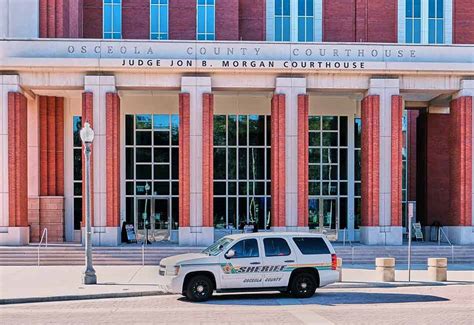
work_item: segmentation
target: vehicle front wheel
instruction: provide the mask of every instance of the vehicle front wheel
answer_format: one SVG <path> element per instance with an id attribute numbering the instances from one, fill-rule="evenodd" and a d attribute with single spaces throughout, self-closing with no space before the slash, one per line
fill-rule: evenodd
<path id="1" fill-rule="evenodd" d="M 317 285 L 315 279 L 313 275 L 309 273 L 304 272 L 298 274 L 294 276 L 290 285 L 290 289 L 291 295 L 297 298 L 308 298 L 313 296 L 316 290 Z"/>
<path id="2" fill-rule="evenodd" d="M 190 300 L 196 302 L 202 302 L 207 300 L 211 298 L 214 289 L 212 281 L 206 276 L 200 275 L 196 275 L 198 276 L 193 277 L 188 281 L 186 289 L 186 297 Z"/>

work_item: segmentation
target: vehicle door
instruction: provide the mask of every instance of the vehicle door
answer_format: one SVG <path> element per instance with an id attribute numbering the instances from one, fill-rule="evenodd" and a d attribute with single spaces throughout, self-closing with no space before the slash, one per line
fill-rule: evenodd
<path id="1" fill-rule="evenodd" d="M 253 238 L 246 238 L 237 242 L 224 253 L 221 256 L 221 286 L 223 289 L 238 288 L 255 288 L 262 287 L 262 274 L 260 270 L 262 266 L 262 260 L 257 239 Z"/>
<path id="2" fill-rule="evenodd" d="M 268 237 L 262 239 L 264 248 L 263 263 L 264 267 L 262 269 L 264 285 L 266 287 L 286 287 L 288 284 L 289 278 L 291 274 L 291 270 L 296 264 L 296 253 L 291 249 L 289 244 L 285 238 L 281 237 Z"/>

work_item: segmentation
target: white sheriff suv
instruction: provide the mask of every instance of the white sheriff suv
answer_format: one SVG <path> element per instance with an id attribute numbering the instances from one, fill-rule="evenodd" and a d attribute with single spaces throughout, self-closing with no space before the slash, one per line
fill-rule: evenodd
<path id="1" fill-rule="evenodd" d="M 173 256 L 161 260 L 159 267 L 159 283 L 160 289 L 166 292 L 183 294 L 192 301 L 204 301 L 209 299 L 214 291 L 219 292 L 274 291 L 286 292 L 297 298 L 307 298 L 313 296 L 317 288 L 336 282 L 338 278 L 336 254 L 332 246 L 325 236 L 319 234 L 305 233 L 286 233 L 267 232 L 229 235 L 220 239 L 200 253 L 192 253 Z"/>

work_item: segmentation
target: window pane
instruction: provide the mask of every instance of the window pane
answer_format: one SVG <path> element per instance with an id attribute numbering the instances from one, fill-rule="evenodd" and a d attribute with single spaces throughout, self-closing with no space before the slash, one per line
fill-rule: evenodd
<path id="1" fill-rule="evenodd" d="M 311 42 L 314 41 L 314 33 L 313 22 L 313 18 L 306 18 L 306 40 L 307 42 Z"/>
<path id="2" fill-rule="evenodd" d="M 419 18 L 421 17 L 421 0 L 414 0 L 414 17 Z"/>
<path id="3" fill-rule="evenodd" d="M 265 149 L 261 148 L 250 148 L 249 151 L 249 179 L 263 179 L 265 178 L 264 171 L 265 163 L 264 159 Z"/>
<path id="4" fill-rule="evenodd" d="M 170 169 L 168 164 L 164 165 L 154 165 L 154 179 L 170 179 Z"/>
<path id="5" fill-rule="evenodd" d="M 215 115 L 214 118 L 214 145 L 218 146 L 221 145 L 221 146 L 226 145 L 226 116 L 224 115 Z"/>
<path id="6" fill-rule="evenodd" d="M 228 144 L 229 146 L 236 145 L 236 123 L 237 119 L 236 115 L 229 115 L 228 118 Z"/>
<path id="7" fill-rule="evenodd" d="M 323 116 L 322 121 L 322 126 L 323 130 L 336 130 L 338 129 L 338 125 L 337 116 Z"/>
<path id="8" fill-rule="evenodd" d="M 275 0 L 275 15 L 282 15 L 282 11 L 283 3 L 284 0 Z"/>
<path id="9" fill-rule="evenodd" d="M 126 145 L 132 145 L 134 144 L 133 139 L 133 131 L 134 133 L 133 125 L 134 121 L 133 120 L 133 115 L 126 115 L 126 131 L 125 129 L 126 135 Z"/>
<path id="10" fill-rule="evenodd" d="M 142 114 L 140 115 L 136 115 L 136 129 L 151 129 L 152 125 L 152 116 L 148 114 Z"/>
<path id="11" fill-rule="evenodd" d="M 154 186 L 153 191 L 154 195 L 169 195 L 170 187 L 170 183 L 168 182 L 154 182 Z"/>
<path id="12" fill-rule="evenodd" d="M 265 145 L 265 116 L 263 115 L 250 115 L 249 118 L 249 139 L 250 145 L 257 145 L 261 146 Z"/>
<path id="13" fill-rule="evenodd" d="M 414 37 L 413 42 L 416 43 L 420 43 L 421 41 L 421 21 L 420 19 L 416 19 L 415 21 L 414 19 Z"/>
<path id="14" fill-rule="evenodd" d="M 154 161 L 155 163 L 166 162 L 170 162 L 170 155 L 169 148 L 155 148 L 154 151 Z M 138 149 L 137 147 L 137 151 L 141 149 Z"/>
<path id="15" fill-rule="evenodd" d="M 225 228 L 226 224 L 226 210 L 227 212 L 226 205 L 226 199 L 224 198 L 214 198 L 214 227 L 222 229 Z"/>
<path id="16" fill-rule="evenodd" d="M 326 244 L 322 238 L 314 237 L 295 237 L 293 239 L 295 243 L 303 255 L 327 254 L 331 254 Z"/>
<path id="17" fill-rule="evenodd" d="M 406 17 L 412 17 L 413 13 L 412 7 L 413 1 L 414 0 L 406 0 Z"/>
<path id="18" fill-rule="evenodd" d="M 320 130 L 320 116 L 310 116 L 309 119 L 309 130 Z"/>
<path id="19" fill-rule="evenodd" d="M 289 17 L 285 17 L 284 19 L 283 17 L 283 41 L 290 41 L 290 19 Z"/>
<path id="20" fill-rule="evenodd" d="M 155 129 L 169 129 L 170 127 L 170 123 L 169 119 L 170 119 L 169 115 L 165 114 L 161 114 L 157 115 L 154 115 L 153 118 L 153 124 Z"/>
<path id="21" fill-rule="evenodd" d="M 151 32 L 153 33 L 157 33 L 158 31 L 158 7 L 156 6 L 151 6 L 150 11 L 150 24 Z"/>
<path id="22" fill-rule="evenodd" d="M 429 18 L 435 18 L 435 0 L 429 0 L 429 7 L 428 5 L 429 9 Z"/>
<path id="23" fill-rule="evenodd" d="M 225 179 L 226 177 L 225 173 L 226 169 L 226 149 L 224 148 L 215 148 L 214 151 L 214 169 L 213 167 L 214 173 L 214 179 Z"/>
<path id="24" fill-rule="evenodd" d="M 443 18 L 444 16 L 444 9 L 443 2 L 445 1 L 441 0 L 437 0 L 437 18 Z"/>
<path id="25" fill-rule="evenodd" d="M 281 238 L 265 238 L 264 241 L 265 256 L 267 257 L 278 256 L 287 256 L 291 254 L 291 251 L 289 246 L 285 239 Z"/>
<path id="26" fill-rule="evenodd" d="M 306 0 L 298 0 L 298 15 L 300 16 L 304 16 L 306 14 L 305 9 L 305 4 Z"/>
<path id="27" fill-rule="evenodd" d="M 441 44 L 444 43 L 444 29 L 443 20 L 438 20 L 437 23 L 437 43 Z"/>
<path id="28" fill-rule="evenodd" d="M 103 7 L 104 13 L 104 17 L 103 15 L 104 23 L 104 33 L 113 31 L 112 30 L 112 9 L 110 5 L 104 5 L 104 9 Z"/>
<path id="29" fill-rule="evenodd" d="M 170 137 L 169 131 L 154 131 L 154 145 L 167 146 L 170 144 L 170 140 L 169 135 Z"/>
<path id="30" fill-rule="evenodd" d="M 235 254 L 233 258 L 245 258 L 258 257 L 259 255 L 258 248 L 258 244 L 256 239 L 246 239 L 248 240 L 243 240 L 234 245 L 232 248 L 235 252 Z"/>
<path id="31" fill-rule="evenodd" d="M 134 169 L 133 171 L 134 165 L 134 149 L 132 148 L 127 148 L 126 151 L 126 179 L 133 179 L 134 177 Z"/>
<path id="32" fill-rule="evenodd" d="M 151 145 L 151 132 L 147 131 L 146 132 L 142 131 L 140 132 L 136 132 L 136 145 Z"/>
<path id="33" fill-rule="evenodd" d="M 239 145 L 246 145 L 247 143 L 247 116 L 241 115 L 238 118 L 238 131 L 239 137 L 238 141 Z"/>
<path id="34" fill-rule="evenodd" d="M 275 20 L 275 41 L 281 41 L 283 40 L 282 33 L 282 18 L 276 17 Z"/>
<path id="35" fill-rule="evenodd" d="M 406 43 L 413 43 L 413 20 L 407 18 L 406 21 Z"/>
<path id="36" fill-rule="evenodd" d="M 227 161 L 228 167 L 228 179 L 236 179 L 237 175 L 237 171 L 236 150 L 235 148 L 229 148 L 228 151 L 228 163 Z"/>
<path id="37" fill-rule="evenodd" d="M 306 16 L 313 16 L 314 2 L 313 0 L 306 0 Z"/>
<path id="38" fill-rule="evenodd" d="M 207 31 L 205 32 L 210 33 L 214 33 L 214 7 L 208 7 L 207 10 Z"/>
<path id="39" fill-rule="evenodd" d="M 74 166 L 73 175 L 73 179 L 76 180 L 82 180 L 82 150 L 80 149 L 74 149 L 73 152 L 74 160 L 73 164 Z"/>
<path id="40" fill-rule="evenodd" d="M 137 148 L 136 151 L 136 161 L 139 162 L 151 162 L 151 148 Z"/>
<path id="41" fill-rule="evenodd" d="M 299 42 L 303 42 L 306 41 L 305 34 L 305 18 L 300 17 L 299 19 L 298 17 L 298 40 Z M 300 0 L 301 2 L 305 0 Z"/>
<path id="42" fill-rule="evenodd" d="M 435 20 L 433 19 L 429 19 L 429 33 L 428 42 L 432 44 L 436 42 L 435 35 Z"/>
<path id="43" fill-rule="evenodd" d="M 113 11 L 114 11 L 113 24 L 113 31 L 116 32 L 120 33 L 121 31 L 121 6 L 119 6 L 115 5 Z"/>
<path id="44" fill-rule="evenodd" d="M 290 15 L 290 0 L 283 0 L 283 15 L 288 16 Z"/>
<path id="45" fill-rule="evenodd" d="M 151 165 L 136 165 L 136 178 L 139 179 L 151 179 Z"/>
<path id="46" fill-rule="evenodd" d="M 178 145 L 179 143 L 179 115 L 173 115 L 171 116 L 172 138 L 172 145 Z"/>

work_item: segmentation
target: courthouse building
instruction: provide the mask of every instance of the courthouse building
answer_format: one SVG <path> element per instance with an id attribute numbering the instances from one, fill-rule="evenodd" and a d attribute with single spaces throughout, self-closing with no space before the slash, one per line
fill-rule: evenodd
<path id="1" fill-rule="evenodd" d="M 468 0 L 45 0 L 0 0 L 0 245 L 22 245 L 38 241 L 45 227 L 52 242 L 80 242 L 84 224 L 84 157 L 79 131 L 86 121 L 94 128 L 91 180 L 93 241 L 95 245 L 120 245 L 123 223 L 132 225 L 139 240 L 177 242 L 181 245 L 205 245 L 247 223 L 256 224 L 260 231 L 323 231 L 333 240 L 399 246 L 406 238 L 410 202 L 415 202 L 414 222 L 420 223 L 426 240 L 436 240 L 440 226 L 453 244 L 474 244 L 472 171 L 474 71 L 474 1 Z"/>

